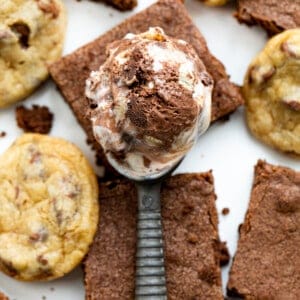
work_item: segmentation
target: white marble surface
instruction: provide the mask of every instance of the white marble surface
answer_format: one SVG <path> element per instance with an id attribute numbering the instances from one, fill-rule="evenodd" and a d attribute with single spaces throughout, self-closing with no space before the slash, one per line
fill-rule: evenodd
<path id="1" fill-rule="evenodd" d="M 285 165 L 300 170 L 300 161 L 275 151 L 260 143 L 252 137 L 246 127 L 243 108 L 240 108 L 236 113 L 232 115 L 229 122 L 214 124 L 187 156 L 176 172 L 199 172 L 213 169 L 215 180 L 216 192 L 218 196 L 217 204 L 219 215 L 221 239 L 227 241 L 230 253 L 234 254 L 236 248 L 238 226 L 242 221 L 247 207 L 253 175 L 253 167 L 259 157 L 271 163 Z M 247 67 L 252 58 L 263 46 L 267 38 L 265 33 L 258 28 L 248 28 L 239 24 L 232 16 L 233 6 L 218 8 L 206 8 L 196 0 L 187 0 L 186 6 L 196 24 L 206 38 L 210 49 L 225 65 L 234 82 L 241 84 Z M 88 1 L 64 0 L 68 10 L 69 21 L 64 54 L 69 53 L 95 38 L 127 17 L 155 2 L 151 0 L 139 0 L 140 4 L 133 12 L 121 13 L 102 4 Z M 15 281 L 0 273 L 0 288 L 8 294 L 12 300 L 37 300 L 41 299 L 54 300 L 84 300 L 84 293 L 82 272 L 80 266 L 66 277 L 52 282 L 44 283 L 26 283 Z M 93 155 L 85 141 L 85 135 L 50 79 L 36 92 L 26 100 L 25 105 L 38 104 L 46 104 L 55 114 L 54 125 L 50 135 L 62 137 L 73 142 L 79 146 L 93 164 Z M 0 111 L 0 131 L 7 131 L 7 136 L 0 139 L 0 153 L 4 152 L 17 136 L 22 134 L 21 130 L 17 128 L 15 120 L 14 107 Z M 225 287 L 228 277 L 228 267 L 223 269 L 223 284 Z M 222 216 L 220 212 L 225 207 L 230 207 L 230 215 Z M 95 167 L 97 172 L 102 171 Z"/>

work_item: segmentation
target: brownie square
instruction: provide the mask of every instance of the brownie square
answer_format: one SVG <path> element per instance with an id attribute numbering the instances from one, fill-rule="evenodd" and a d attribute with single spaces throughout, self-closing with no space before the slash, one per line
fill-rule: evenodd
<path id="1" fill-rule="evenodd" d="M 162 0 L 151 6 L 145 10 L 133 16 L 92 42 L 82 47 L 73 53 L 62 58 L 50 66 L 50 73 L 59 88 L 67 103 L 69 104 L 86 133 L 88 137 L 88 142 L 92 144 L 94 149 L 96 149 L 99 162 L 107 165 L 102 149 L 93 137 L 91 122 L 87 117 L 88 106 L 88 102 L 85 96 L 85 81 L 92 70 L 97 70 L 106 58 L 106 48 L 108 44 L 115 40 L 123 38 L 128 32 L 137 33 L 146 31 L 149 27 L 158 26 L 162 27 L 168 35 L 183 39 L 192 44 L 204 63 L 208 71 L 212 76 L 215 82 L 213 94 L 212 115 L 212 121 L 222 118 L 235 110 L 243 101 L 238 87 L 230 82 L 223 65 L 209 52 L 204 38 L 192 22 L 183 4 L 178 0 Z"/>
<path id="2" fill-rule="evenodd" d="M 283 31 L 287 29 L 295 28 L 300 26 L 300 0 L 238 0 L 238 7 L 237 11 L 235 15 L 239 22 L 248 24 L 249 25 L 253 25 L 258 24 L 265 28 L 269 35 L 276 34 Z"/>
<path id="3" fill-rule="evenodd" d="M 168 299 L 210 299 L 214 300 L 223 299 L 221 284 L 220 264 L 221 256 L 224 246 L 219 240 L 218 233 L 218 223 L 215 205 L 216 196 L 214 192 L 213 175 L 209 172 L 201 174 L 189 174 L 177 175 L 169 179 L 163 184 L 161 196 L 162 205 L 163 227 L 168 294 Z M 104 183 L 100 184 L 100 199 L 101 215 L 96 236 L 84 263 L 86 299 L 93 300 L 104 299 L 102 300 L 134 299 L 134 283 L 135 265 L 137 198 L 136 191 L 133 184 L 125 180 Z"/>
<path id="4" fill-rule="evenodd" d="M 228 289 L 229 294 L 233 296 L 239 296 L 245 299 L 261 299 L 296 300 L 300 299 L 300 172 L 296 172 L 288 168 L 271 165 L 263 161 L 259 161 L 255 168 L 255 177 L 249 207 L 245 219 L 244 224 L 241 226 L 237 252 L 234 259 L 229 278 Z"/>

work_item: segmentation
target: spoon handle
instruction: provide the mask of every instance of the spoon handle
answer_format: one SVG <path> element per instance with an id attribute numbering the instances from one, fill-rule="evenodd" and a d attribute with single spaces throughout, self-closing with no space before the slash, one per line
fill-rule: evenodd
<path id="1" fill-rule="evenodd" d="M 136 273 L 135 278 L 135 300 L 167 300 L 167 295 L 166 282 L 164 261 L 163 238 L 162 232 L 161 213 L 160 194 L 161 182 L 155 183 L 137 183 L 138 199 L 138 212 L 137 235 Z"/>

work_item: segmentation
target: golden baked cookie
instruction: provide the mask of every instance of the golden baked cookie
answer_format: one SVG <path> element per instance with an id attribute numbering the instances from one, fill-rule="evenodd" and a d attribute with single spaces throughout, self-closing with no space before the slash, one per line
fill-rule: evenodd
<path id="1" fill-rule="evenodd" d="M 246 101 L 246 107 L 247 121 L 250 129 L 256 137 L 260 139 L 266 143 L 283 151 L 300 154 L 300 28 L 286 31 L 276 36 L 270 40 L 262 51 L 251 63 L 245 77 L 243 89 L 243 93 Z"/>
<path id="2" fill-rule="evenodd" d="M 60 277 L 72 270 L 83 258 L 87 252 L 95 233 L 98 220 L 98 187 L 96 177 L 90 165 L 79 149 L 72 144 L 62 139 L 36 134 L 26 134 L 16 140 L 16 141 L 0 158 L 0 270 L 17 279 L 29 281 L 34 280 L 48 280 Z"/>
<path id="3" fill-rule="evenodd" d="M 0 107 L 4 107 L 9 105 L 24 98 L 34 91 L 48 76 L 47 64 L 51 63 L 61 56 L 66 25 L 66 14 L 64 6 L 60 0 L 6 0 L 0 2 Z"/>
<path id="4" fill-rule="evenodd" d="M 209 6 L 220 6 L 224 5 L 229 1 L 227 0 L 201 0 L 203 3 Z"/>

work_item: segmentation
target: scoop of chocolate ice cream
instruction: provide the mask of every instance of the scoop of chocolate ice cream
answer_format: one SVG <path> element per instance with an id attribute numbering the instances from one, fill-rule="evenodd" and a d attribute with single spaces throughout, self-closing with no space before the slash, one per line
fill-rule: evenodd
<path id="1" fill-rule="evenodd" d="M 192 47 L 182 40 L 176 40 L 165 35 L 161 28 L 150 28 L 147 32 L 137 35 L 129 34 L 122 40 L 112 43 L 108 49 L 108 58 L 98 71 L 92 72 L 86 84 L 86 95 L 90 99 L 91 109 L 91 117 L 95 137 L 105 150 L 110 163 L 122 173 L 131 177 L 152 175 L 160 172 L 179 161 L 182 156 L 190 149 L 198 136 L 207 129 L 210 120 L 211 95 L 213 83 L 202 62 Z"/>

